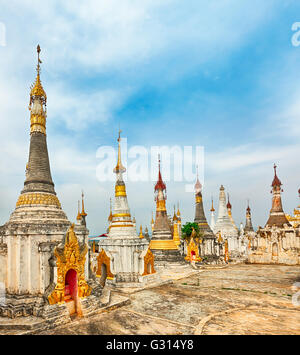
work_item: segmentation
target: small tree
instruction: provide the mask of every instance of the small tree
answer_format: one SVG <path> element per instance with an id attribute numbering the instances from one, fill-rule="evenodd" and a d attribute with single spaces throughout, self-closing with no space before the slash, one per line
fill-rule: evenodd
<path id="1" fill-rule="evenodd" d="M 187 222 L 182 228 L 182 239 L 187 239 L 191 237 L 193 230 L 194 229 L 196 233 L 196 238 L 201 236 L 200 230 L 198 224 L 193 222 Z"/>

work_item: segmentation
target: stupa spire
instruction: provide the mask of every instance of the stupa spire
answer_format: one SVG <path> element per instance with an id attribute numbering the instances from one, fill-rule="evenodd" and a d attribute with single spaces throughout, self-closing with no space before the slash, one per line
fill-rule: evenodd
<path id="1" fill-rule="evenodd" d="M 227 207 L 226 202 L 226 198 L 225 189 L 223 185 L 221 185 L 220 190 L 219 198 L 219 202 L 218 217 L 215 225 L 213 229 L 214 233 L 219 233 L 217 232 L 221 231 L 222 235 L 237 237 L 238 234 L 237 229 L 233 224 L 229 216 Z"/>
<path id="2" fill-rule="evenodd" d="M 163 181 L 161 173 L 161 164 L 160 155 L 158 155 L 158 180 L 155 186 L 155 191 L 161 190 L 164 191 L 166 190 L 166 186 L 164 182 Z"/>
<path id="3" fill-rule="evenodd" d="M 84 208 L 84 193 L 82 189 L 82 207 L 81 216 L 86 217 L 87 215 Z"/>
<path id="4" fill-rule="evenodd" d="M 228 200 L 227 205 L 226 205 L 229 217 L 231 221 L 231 222 L 236 230 L 238 230 L 238 229 L 233 219 L 232 212 L 232 206 L 230 202 L 230 197 L 228 192 L 227 197 L 228 195 Z"/>
<path id="5" fill-rule="evenodd" d="M 45 91 L 41 83 L 40 74 L 41 69 L 39 64 L 43 62 L 40 60 L 40 54 L 41 50 L 39 44 L 37 47 L 37 52 L 38 56 L 37 61 L 37 74 L 36 79 L 34 83 L 31 87 L 30 95 L 29 108 L 31 112 L 31 132 L 40 132 L 46 135 L 46 110 L 47 96 Z"/>
<path id="6" fill-rule="evenodd" d="M 207 221 L 205 214 L 203 205 L 202 190 L 202 186 L 199 180 L 198 170 L 198 166 L 197 168 L 197 177 L 195 185 L 195 203 L 196 201 L 195 210 L 195 215 L 194 222 L 198 224 L 201 233 L 206 236 L 207 235 L 213 235 L 213 233 Z"/>
<path id="7" fill-rule="evenodd" d="M 175 234 L 178 233 L 177 215 L 175 220 L 172 226 L 172 220 L 169 220 L 167 213 L 166 206 L 166 185 L 162 179 L 160 162 L 160 155 L 158 155 L 158 179 L 156 184 L 154 188 L 156 205 L 156 212 L 155 221 L 152 232 L 152 238 L 150 242 L 149 247 L 154 254 L 158 263 L 164 261 L 177 259 L 180 255 L 178 248 L 176 244 L 173 239 L 174 225 L 176 225 Z M 174 216 L 176 215 L 175 208 L 174 209 Z M 176 234 L 174 238 L 177 238 Z"/>
<path id="8" fill-rule="evenodd" d="M 54 184 L 52 180 L 47 146 L 46 131 L 46 109 L 47 97 L 40 80 L 41 63 L 40 54 L 41 50 L 39 44 L 37 47 L 37 75 L 34 83 L 31 88 L 30 93 L 29 109 L 30 111 L 30 140 L 29 157 L 26 166 L 26 178 L 24 183 L 24 187 L 17 202 L 17 207 L 40 205 L 56 206 L 55 207 L 61 210 L 61 206 L 54 189 Z M 63 219 L 67 218 L 64 215 Z"/>
<path id="9" fill-rule="evenodd" d="M 78 199 L 78 210 L 77 219 L 76 217 L 77 221 L 79 221 L 81 220 L 80 206 L 80 202 Z"/>
<path id="10" fill-rule="evenodd" d="M 277 175 L 277 167 L 275 163 L 274 165 L 274 176 L 271 187 L 272 187 L 272 191 L 271 192 L 273 196 L 272 199 L 272 207 L 270 211 L 270 215 L 266 225 L 270 227 L 274 225 L 278 227 L 283 227 L 284 223 L 290 225 L 283 210 L 281 196 L 281 192 L 284 192 L 281 188 L 282 184 L 280 180 Z"/>
<path id="11" fill-rule="evenodd" d="M 122 235 L 128 238 L 136 238 L 137 235 L 136 230 L 132 221 L 127 199 L 126 188 L 122 175 L 126 170 L 122 164 L 121 157 L 121 135 L 121 130 L 119 130 L 118 143 L 118 153 L 117 164 L 113 171 L 116 175 L 115 194 L 114 212 L 112 216 L 109 233 L 110 237 L 114 238 L 118 238 Z"/>
<path id="12" fill-rule="evenodd" d="M 179 206 L 179 201 L 177 204 L 177 216 L 180 220 L 181 218 L 181 214 Z"/>
<path id="13" fill-rule="evenodd" d="M 197 195 L 202 192 L 202 186 L 199 180 L 198 165 L 196 168 L 197 172 L 197 176 L 195 186 L 196 201 L 197 203 Z"/>
<path id="14" fill-rule="evenodd" d="M 152 232 L 154 228 L 154 222 L 155 224 L 153 216 L 153 212 L 152 210 L 151 219 L 151 228 Z"/>
<path id="15" fill-rule="evenodd" d="M 126 172 L 126 168 L 122 165 L 121 158 L 121 134 L 122 132 L 119 128 L 119 135 L 117 140 L 118 142 L 118 153 L 117 164 L 115 168 L 114 169 L 114 173 L 118 174 L 122 174 L 122 173 Z"/>
<path id="16" fill-rule="evenodd" d="M 249 199 L 248 201 L 248 205 L 246 211 L 246 222 L 244 230 L 246 232 L 250 232 L 254 231 L 252 223 L 251 215 L 251 211 L 249 203 Z"/>
<path id="17" fill-rule="evenodd" d="M 173 218 L 173 222 L 176 221 L 177 223 L 178 219 L 176 212 L 176 207 L 174 204 L 174 211 Z"/>
<path id="18" fill-rule="evenodd" d="M 213 197 L 212 199 L 212 206 L 210 211 L 212 212 L 216 212 L 215 211 L 213 203 Z"/>
<path id="19" fill-rule="evenodd" d="M 166 205 L 165 200 L 166 202 L 166 196 L 165 194 L 166 190 L 166 186 L 162 178 L 160 166 L 161 161 L 160 160 L 160 155 L 158 155 L 158 180 L 156 184 L 154 189 L 156 193 L 156 196 L 155 200 L 156 200 L 157 211 L 166 211 Z"/>
<path id="20" fill-rule="evenodd" d="M 227 196 L 228 196 L 227 208 L 230 215 L 231 215 L 231 210 L 232 206 L 230 202 L 230 197 L 228 192 Z"/>
<path id="21" fill-rule="evenodd" d="M 180 244 L 179 226 L 181 226 L 180 222 L 176 214 L 176 211 L 175 206 L 174 204 L 174 208 L 173 225 L 173 240 L 176 246 L 179 246 Z"/>
<path id="22" fill-rule="evenodd" d="M 139 238 L 142 239 L 144 238 L 143 232 L 142 225 L 140 225 L 140 229 Z"/>
<path id="23" fill-rule="evenodd" d="M 125 172 L 126 172 L 126 168 L 122 165 L 121 156 L 121 134 L 122 132 L 119 128 L 119 135 L 117 140 L 118 142 L 118 153 L 117 164 L 113 171 L 117 176 L 117 181 L 115 187 L 115 197 L 123 196 L 126 197 L 126 189 L 122 174 Z"/>
<path id="24" fill-rule="evenodd" d="M 211 221 L 210 226 L 213 231 L 215 224 L 215 211 L 213 203 L 213 197 L 212 199 L 212 206 L 210 212 L 211 210 Z"/>

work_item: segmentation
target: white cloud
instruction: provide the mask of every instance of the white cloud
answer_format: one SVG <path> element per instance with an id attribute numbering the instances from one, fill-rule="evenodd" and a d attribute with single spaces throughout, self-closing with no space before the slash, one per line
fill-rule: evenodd
<path id="1" fill-rule="evenodd" d="M 48 88 L 48 102 L 51 101 L 50 109 L 51 117 L 54 117 L 65 124 L 68 129 L 72 131 L 81 131 L 89 128 L 89 124 L 97 122 L 106 123 L 112 119 L 116 110 L 122 106 L 129 94 L 129 90 L 120 91 L 112 89 L 108 89 L 90 93 L 69 91 L 66 87 L 56 85 Z"/>
<path id="2" fill-rule="evenodd" d="M 274 144 L 275 145 L 266 145 L 251 143 L 241 146 L 237 146 L 230 148 L 225 148 L 224 150 L 207 154 L 206 160 L 208 168 L 211 172 L 218 173 L 240 169 L 250 168 L 259 164 L 264 164 L 264 165 L 285 160 L 292 156 L 295 151 L 299 151 L 300 147 L 300 144 L 292 144 L 283 146 Z"/>
<path id="3" fill-rule="evenodd" d="M 24 19 L 16 28 L 8 26 L 10 46 L 24 53 L 23 61 L 29 62 L 28 48 L 32 45 L 32 40 L 41 42 L 44 58 L 47 58 L 47 70 L 52 72 L 63 71 L 69 71 L 77 64 L 86 67 L 92 67 L 94 71 L 105 71 L 110 68 L 116 69 L 133 68 L 138 64 L 145 65 L 150 59 L 159 55 L 172 55 L 176 62 L 181 55 L 185 60 L 187 53 L 191 53 L 190 60 L 196 50 L 197 57 L 193 58 L 198 63 L 221 54 L 225 60 L 224 53 L 245 44 L 254 31 L 265 21 L 266 14 L 270 15 L 275 5 L 271 1 L 265 4 L 260 1 L 245 1 L 241 3 L 234 0 L 202 1 L 189 1 L 189 5 L 179 0 L 160 1 L 156 0 L 101 0 L 103 1 L 91 0 L 83 2 L 66 1 L 62 2 L 58 1 L 46 2 L 41 8 L 38 1 L 12 1 L 3 8 L 3 20 L 10 24 L 17 20 L 14 16 L 16 6 Z"/>

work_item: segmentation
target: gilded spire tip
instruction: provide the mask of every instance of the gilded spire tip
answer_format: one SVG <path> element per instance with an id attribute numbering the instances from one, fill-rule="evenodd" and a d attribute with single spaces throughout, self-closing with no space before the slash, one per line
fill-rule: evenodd
<path id="1" fill-rule="evenodd" d="M 119 129 L 119 135 L 117 140 L 118 142 L 118 158 L 116 167 L 114 169 L 114 173 L 123 173 L 127 170 L 126 169 L 122 164 L 121 159 L 121 134 L 122 132 L 120 128 Z"/>
<path id="2" fill-rule="evenodd" d="M 80 202 L 78 199 L 78 211 L 77 218 L 75 218 L 79 221 L 81 219 L 80 208 Z"/>
<path id="3" fill-rule="evenodd" d="M 42 86 L 40 79 L 40 63 L 42 63 L 40 56 L 41 49 L 39 45 L 37 47 L 38 64 L 37 62 L 37 76 L 35 82 L 32 87 L 31 89 L 30 96 L 30 104 L 32 103 L 32 99 L 35 97 L 40 97 L 42 100 L 44 104 L 46 104 L 47 98 L 46 94 Z"/>
<path id="4" fill-rule="evenodd" d="M 84 209 L 84 193 L 82 189 L 82 209 L 81 216 L 85 216 L 83 217 L 87 216 L 87 215 Z"/>
<path id="5" fill-rule="evenodd" d="M 210 211 L 212 212 L 216 212 L 215 211 L 213 203 L 213 196 L 212 198 L 212 206 Z"/>

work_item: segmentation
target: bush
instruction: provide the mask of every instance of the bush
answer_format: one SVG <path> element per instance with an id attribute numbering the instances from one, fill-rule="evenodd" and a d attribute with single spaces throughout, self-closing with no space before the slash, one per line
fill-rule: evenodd
<path id="1" fill-rule="evenodd" d="M 198 224 L 193 222 L 187 222 L 182 228 L 182 238 L 185 239 L 190 238 L 190 237 L 192 233 L 193 229 L 193 227 L 196 233 L 196 237 L 200 237 L 200 230 Z"/>

